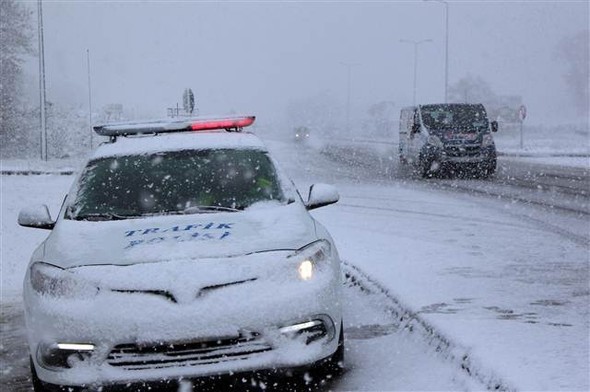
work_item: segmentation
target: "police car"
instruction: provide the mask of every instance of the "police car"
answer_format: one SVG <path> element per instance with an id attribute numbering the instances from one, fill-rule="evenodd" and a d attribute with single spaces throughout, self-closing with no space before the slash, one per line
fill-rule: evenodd
<path id="1" fill-rule="evenodd" d="M 343 365 L 343 344 L 340 259 L 330 234 L 307 211 L 337 202 L 339 193 L 327 183 L 313 185 L 305 202 L 256 135 L 241 130 L 254 122 L 255 117 L 204 118 L 95 126 L 96 133 L 111 139 L 97 148 L 75 181 L 54 221 L 45 206 L 25 208 L 18 216 L 20 226 L 51 230 L 48 237 L 33 253 L 24 282 L 25 313 L 34 387 L 37 392 L 68 386 L 73 390 L 89 390 L 161 380 L 178 380 L 265 370 L 278 372 L 312 368 L 333 372 Z"/>

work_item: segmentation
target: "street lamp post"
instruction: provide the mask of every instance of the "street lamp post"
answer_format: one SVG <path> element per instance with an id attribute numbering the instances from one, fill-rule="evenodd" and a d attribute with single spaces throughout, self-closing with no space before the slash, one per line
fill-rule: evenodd
<path id="1" fill-rule="evenodd" d="M 351 91 L 351 71 L 352 67 L 357 65 L 359 64 L 341 62 L 340 64 L 346 67 L 347 67 L 347 93 L 346 116 L 346 132 L 349 133 L 350 129 L 350 113 Z"/>
<path id="2" fill-rule="evenodd" d="M 416 99 L 417 79 L 417 62 L 418 46 L 423 43 L 430 42 L 432 42 L 432 39 L 426 39 L 417 41 L 411 40 L 405 40 L 403 39 L 399 41 L 402 43 L 409 43 L 414 45 L 414 61 L 413 84 L 413 105 L 417 104 L 416 103 Z"/>
<path id="3" fill-rule="evenodd" d="M 39 70 L 40 104 L 40 114 L 41 136 L 40 140 L 41 142 L 41 159 L 47 161 L 48 159 L 48 145 L 47 136 L 46 113 L 46 94 L 45 71 L 43 24 L 42 1 L 38 0 L 37 4 L 38 16 L 38 34 L 39 56 Z"/>
<path id="4" fill-rule="evenodd" d="M 88 48 L 87 50 L 87 72 L 88 94 L 88 106 L 89 114 L 88 112 L 89 117 L 90 139 L 90 150 L 92 150 L 93 146 L 93 139 L 92 116 L 92 105 L 91 84 L 90 61 L 90 52 Z"/>
<path id="5" fill-rule="evenodd" d="M 448 103 L 448 75 L 449 43 L 449 5 L 448 1 L 444 0 L 424 0 L 427 1 L 435 1 L 441 3 L 445 5 L 445 103 Z"/>

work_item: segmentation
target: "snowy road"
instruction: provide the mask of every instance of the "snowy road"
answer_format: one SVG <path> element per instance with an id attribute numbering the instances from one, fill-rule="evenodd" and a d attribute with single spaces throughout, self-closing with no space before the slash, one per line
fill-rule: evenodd
<path id="1" fill-rule="evenodd" d="M 313 212 L 333 234 L 352 281 L 362 285 L 348 285 L 345 291 L 345 323 L 347 347 L 347 372 L 328 388 L 340 390 L 473 390 L 496 387 L 530 390 L 588 390 L 589 314 L 588 241 L 589 237 L 587 171 L 569 180 L 537 175 L 520 165 L 503 162 L 495 181 L 439 180 L 424 181 L 400 175 L 394 164 L 384 171 L 383 166 L 350 164 L 351 160 L 330 161 L 313 149 L 270 140 L 269 145 L 302 192 L 313 182 L 334 183 L 343 196 L 337 205 Z M 2 176 L 2 333 L 0 385 L 20 385 L 9 390 L 26 390 L 28 371 L 27 355 L 22 336 L 20 286 L 31 250 L 47 233 L 16 227 L 16 214 L 24 205 L 50 202 L 51 211 L 55 213 L 71 181 L 71 176 Z M 564 191 L 562 186 L 546 186 L 544 180 L 565 182 L 574 192 Z M 522 175 L 507 174 L 503 167 L 516 168 Z M 515 178 L 524 178 L 528 183 L 519 185 Z M 568 174 L 571 169 L 556 169 Z"/>

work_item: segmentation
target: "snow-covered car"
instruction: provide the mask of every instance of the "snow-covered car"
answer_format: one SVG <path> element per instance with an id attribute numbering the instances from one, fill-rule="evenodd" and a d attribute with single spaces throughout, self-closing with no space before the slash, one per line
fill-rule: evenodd
<path id="1" fill-rule="evenodd" d="M 24 208 L 17 219 L 22 226 L 52 230 L 47 238 L 33 253 L 24 282 L 25 317 L 35 391 L 51 390 L 58 385 L 80 390 L 145 382 L 185 379 L 267 370 L 278 373 L 310 368 L 337 372 L 343 359 L 340 259 L 330 234 L 307 211 L 337 202 L 339 196 L 333 185 L 315 184 L 304 201 L 291 181 L 280 170 L 260 139 L 241 129 L 253 123 L 254 116 L 119 124 L 94 127 L 96 132 L 111 139 L 97 148 L 75 181 L 54 222 L 46 206 Z"/>

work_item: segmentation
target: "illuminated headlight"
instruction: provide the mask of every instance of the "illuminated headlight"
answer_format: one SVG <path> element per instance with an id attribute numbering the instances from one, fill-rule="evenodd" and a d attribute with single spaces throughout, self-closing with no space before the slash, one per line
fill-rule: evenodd
<path id="1" fill-rule="evenodd" d="M 97 286 L 77 276 L 73 273 L 58 267 L 43 262 L 39 262 L 31 265 L 30 278 L 32 288 L 39 294 L 57 297 L 80 298 L 88 298 L 97 294 L 99 290 Z"/>
<path id="2" fill-rule="evenodd" d="M 442 148 L 443 146 L 443 144 L 440 138 L 436 136 L 432 135 L 431 134 L 428 138 L 428 144 L 432 145 L 433 146 Z"/>
<path id="3" fill-rule="evenodd" d="M 314 265 L 313 264 L 310 260 L 305 260 L 300 263 L 298 270 L 299 274 L 299 275 L 302 280 L 308 280 L 312 278 L 313 276 Z"/>
<path id="4" fill-rule="evenodd" d="M 482 147 L 485 147 L 494 145 L 494 143 L 493 138 L 491 134 L 485 134 L 484 136 L 483 134 Z"/>
<path id="5" fill-rule="evenodd" d="M 325 267 L 325 265 L 331 254 L 330 243 L 324 240 L 319 240 L 301 249 L 290 257 L 298 259 L 297 271 L 300 279 L 306 281 L 313 279 L 314 275 Z"/>

